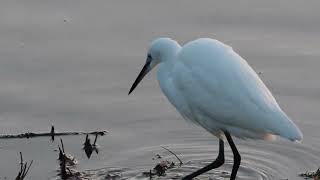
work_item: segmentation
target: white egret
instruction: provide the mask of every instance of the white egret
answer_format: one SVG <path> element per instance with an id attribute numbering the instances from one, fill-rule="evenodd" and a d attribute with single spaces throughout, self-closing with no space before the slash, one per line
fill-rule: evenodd
<path id="1" fill-rule="evenodd" d="M 183 178 L 184 179 L 191 179 L 210 170 L 221 166 L 224 162 L 224 143 L 225 138 L 231 147 L 234 157 L 234 163 L 230 179 L 234 180 L 240 165 L 241 157 L 230 135 L 244 139 L 248 138 L 255 139 L 273 140 L 277 135 L 292 141 L 302 141 L 302 133 L 298 128 L 282 110 L 271 93 L 259 77 L 246 61 L 241 57 L 229 46 L 217 40 L 206 38 L 197 39 L 186 44 L 182 47 L 175 41 L 169 38 L 160 38 L 153 41 L 149 47 L 147 59 L 145 65 L 130 89 L 129 94 L 133 91 L 146 74 L 158 64 L 158 71 L 157 76 L 160 87 L 167 98 L 185 119 L 191 121 L 207 130 L 209 132 L 219 138 L 219 154 L 216 160 L 207 166 Z"/>

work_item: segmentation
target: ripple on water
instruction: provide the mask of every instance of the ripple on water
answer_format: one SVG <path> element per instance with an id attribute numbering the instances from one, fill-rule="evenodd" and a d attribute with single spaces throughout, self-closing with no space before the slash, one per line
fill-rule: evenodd
<path id="1" fill-rule="evenodd" d="M 299 145 L 295 145 L 288 143 L 284 143 L 280 142 L 276 143 L 266 143 L 260 142 L 256 143 L 251 142 L 247 143 L 242 143 L 238 146 L 242 156 L 242 162 L 237 175 L 237 179 L 242 180 L 269 180 L 302 179 L 297 176 L 299 172 L 298 170 L 307 164 L 312 164 L 316 165 L 319 161 L 319 154 L 316 150 Z M 156 164 L 151 160 L 152 156 L 160 152 L 163 158 L 175 161 L 175 157 L 161 148 L 160 146 L 154 146 L 137 149 L 128 154 L 128 162 L 133 162 L 136 167 L 124 168 L 105 168 L 94 170 L 89 170 L 84 172 L 83 176 L 92 179 L 100 180 L 105 179 L 129 179 L 133 180 L 138 179 L 150 179 L 141 173 L 147 171 Z M 167 147 L 181 157 L 184 163 L 182 166 L 168 170 L 165 177 L 157 177 L 152 179 L 178 179 L 205 166 L 213 161 L 218 152 L 218 145 L 188 144 L 173 144 L 165 146 Z M 226 161 L 224 165 L 217 169 L 212 170 L 198 177 L 199 180 L 226 180 L 230 178 L 230 174 L 233 164 L 232 153 L 228 147 L 226 147 Z M 149 164 L 144 162 L 139 163 L 142 158 L 145 161 L 150 161 Z"/>

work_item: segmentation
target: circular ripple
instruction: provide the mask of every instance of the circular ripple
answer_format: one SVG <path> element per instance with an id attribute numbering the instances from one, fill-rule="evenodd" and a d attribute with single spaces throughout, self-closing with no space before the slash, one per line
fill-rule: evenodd
<path id="1" fill-rule="evenodd" d="M 237 142 L 239 151 L 242 156 L 242 161 L 237 175 L 237 179 L 242 180 L 269 180 L 302 179 L 298 177 L 299 173 L 311 167 L 317 167 L 320 161 L 319 157 L 319 152 L 315 149 L 305 147 L 301 145 L 283 141 L 273 143 L 260 141 Z M 96 170 L 85 171 L 83 176 L 98 180 L 103 179 L 150 179 L 142 172 L 147 172 L 155 166 L 160 160 L 152 160 L 155 154 L 160 154 L 163 159 L 178 162 L 174 156 L 159 146 L 147 147 L 136 149 L 125 153 L 131 155 L 121 164 L 125 164 L 127 168 L 104 168 Z M 181 158 L 184 163 L 181 167 L 178 167 L 168 170 L 165 177 L 158 177 L 153 179 L 178 179 L 199 169 L 213 162 L 218 153 L 218 144 L 206 145 L 202 142 L 193 144 L 179 144 L 163 145 L 177 154 Z M 210 171 L 198 177 L 199 180 L 225 180 L 229 179 L 233 164 L 233 157 L 230 149 L 226 144 L 225 149 L 225 157 L 226 161 L 224 165 L 216 169 Z"/>

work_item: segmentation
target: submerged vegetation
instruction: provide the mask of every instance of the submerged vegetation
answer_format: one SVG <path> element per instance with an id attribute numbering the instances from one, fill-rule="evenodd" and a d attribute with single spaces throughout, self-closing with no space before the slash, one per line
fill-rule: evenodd
<path id="1" fill-rule="evenodd" d="M 84 143 L 82 144 L 82 148 L 89 160 L 93 152 L 99 153 L 97 142 L 99 135 L 101 136 L 105 135 L 108 131 L 97 131 L 85 133 L 86 132 L 65 132 L 59 133 L 55 132 L 54 126 L 51 126 L 51 129 L 49 133 L 27 133 L 15 135 L 4 135 L 0 136 L 0 138 L 22 138 L 43 137 L 47 136 L 53 141 L 55 140 L 55 136 L 72 135 L 86 135 Z M 70 154 L 65 152 L 65 147 L 62 139 L 60 137 L 60 143 L 58 146 L 58 150 L 59 154 L 58 159 L 59 166 L 57 175 L 63 180 L 68 180 L 72 179 L 81 180 L 86 180 L 91 179 L 92 175 L 90 171 L 80 172 L 76 170 L 77 162 L 76 158 Z M 172 151 L 168 147 L 159 146 L 174 156 L 178 160 L 175 162 L 170 160 L 166 158 L 163 158 L 160 154 L 156 154 L 152 159 L 158 161 L 150 170 L 143 172 L 138 175 L 151 179 L 155 177 L 166 177 L 169 170 L 180 168 L 183 164 L 182 160 Z M 20 154 L 20 166 L 18 174 L 14 180 L 24 180 L 29 172 L 30 169 L 33 163 L 33 159 L 31 162 L 24 162 L 21 151 Z M 315 171 L 307 171 L 298 175 L 306 179 L 320 180 L 320 168 Z M 118 179 L 122 179 L 122 173 L 115 171 L 108 171 L 103 175 L 105 179 L 113 180 Z M 89 135 L 94 135 L 95 138 L 92 144 Z"/>
<path id="2" fill-rule="evenodd" d="M 62 139 L 60 139 L 61 144 L 61 148 L 60 146 L 58 146 L 59 152 L 59 156 L 58 161 L 59 159 L 60 170 L 59 174 L 62 180 L 65 180 L 71 178 L 76 179 L 80 179 L 80 173 L 70 169 L 75 166 L 77 163 L 76 159 L 71 155 L 65 153 L 64 145 Z"/>
<path id="3" fill-rule="evenodd" d="M 320 180 L 320 168 L 316 170 L 317 171 L 311 172 L 307 171 L 303 173 L 298 174 L 301 175 L 299 176 L 306 178 L 304 179 L 309 179 Z"/>
<path id="4" fill-rule="evenodd" d="M 55 136 L 74 135 L 86 135 L 86 140 L 84 144 L 85 145 L 84 149 L 88 158 L 89 158 L 94 150 L 98 155 L 98 146 L 96 143 L 99 135 L 103 136 L 107 134 L 107 131 L 103 130 L 104 131 L 82 132 L 63 132 L 59 133 L 55 132 L 54 126 L 51 126 L 50 132 L 46 133 L 32 133 L 30 132 L 21 134 L 13 135 L 0 135 L 0 139 L 23 138 L 44 137 L 50 137 L 52 143 L 55 139 Z M 58 145 L 59 157 L 58 155 L 59 166 L 58 175 L 64 180 L 71 179 L 75 179 L 79 180 L 84 179 L 88 178 L 81 178 L 82 174 L 75 169 L 77 162 L 75 158 L 70 154 L 65 153 L 65 147 L 62 139 L 60 137 L 60 145 Z M 28 173 L 33 163 L 33 159 L 30 163 L 24 162 L 23 157 L 20 151 L 20 168 L 17 176 L 16 176 L 15 180 L 24 180 Z M 95 135 L 95 139 L 93 144 L 90 143 L 89 135 Z M 8 179 L 5 176 L 4 179 Z M 90 154 L 87 153 L 90 152 Z M 0 179 L 1 180 L 1 176 Z"/>
<path id="5" fill-rule="evenodd" d="M 28 162 L 24 162 L 23 159 L 22 153 L 20 151 L 20 169 L 16 178 L 14 179 L 17 180 L 24 180 L 28 173 L 33 162 L 33 159 L 28 165 Z"/>
<path id="6" fill-rule="evenodd" d="M 163 159 L 161 155 L 157 154 L 156 153 L 156 158 L 152 158 L 160 160 L 161 161 L 157 163 L 154 168 L 149 170 L 149 172 L 143 172 L 143 175 L 152 179 L 153 176 L 164 176 L 166 175 L 166 171 L 177 167 L 181 167 L 183 163 L 181 159 L 172 151 L 169 149 L 165 147 L 162 146 L 160 147 L 166 150 L 173 155 L 174 155 L 179 162 L 180 163 L 176 163 L 172 161 L 166 160 L 168 159 Z"/>

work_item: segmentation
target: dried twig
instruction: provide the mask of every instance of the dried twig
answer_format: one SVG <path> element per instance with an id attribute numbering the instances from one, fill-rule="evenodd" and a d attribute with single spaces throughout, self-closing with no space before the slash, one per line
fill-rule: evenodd
<path id="1" fill-rule="evenodd" d="M 67 166 L 67 162 L 68 164 L 67 160 L 69 160 L 66 154 L 65 153 L 64 145 L 62 139 L 60 139 L 61 144 L 61 148 L 59 144 L 58 146 L 59 150 L 59 154 L 60 168 L 60 173 L 61 179 L 67 179 L 67 178 L 72 176 L 72 173 L 69 172 L 71 172 L 69 168 Z M 69 173 L 67 171 L 68 169 Z"/>
<path id="2" fill-rule="evenodd" d="M 23 160 L 22 154 L 20 151 L 20 170 L 16 178 L 14 179 L 17 180 L 23 180 L 27 175 L 33 162 L 33 159 L 29 164 L 29 166 L 27 162 L 24 163 Z"/>
<path id="3" fill-rule="evenodd" d="M 103 136 L 107 134 L 108 132 L 104 130 L 102 131 L 84 132 L 60 132 L 62 133 L 52 132 L 53 131 L 46 133 L 37 133 L 29 132 L 21 134 L 13 135 L 0 135 L 0 139 L 4 139 L 21 138 L 26 138 L 43 137 L 47 137 L 60 136 L 77 135 L 81 135 L 90 134 L 94 135 L 99 134 L 97 135 Z"/>
<path id="4" fill-rule="evenodd" d="M 50 131 L 51 139 L 52 143 L 55 139 L 54 136 L 55 138 L 55 129 L 53 125 L 51 127 L 51 133 Z"/>
<path id="5" fill-rule="evenodd" d="M 96 144 L 97 139 L 98 137 L 98 133 L 97 135 L 96 133 L 95 138 L 93 145 L 94 147 Z"/>
<path id="6" fill-rule="evenodd" d="M 169 149 L 165 147 L 162 146 L 160 147 L 166 150 L 172 154 L 177 158 L 180 163 L 180 165 L 181 167 L 183 163 L 181 159 L 173 152 Z"/>
<path id="7" fill-rule="evenodd" d="M 98 154 L 99 153 L 99 149 L 97 144 L 96 144 L 98 136 L 98 133 L 97 135 L 96 133 L 94 142 L 92 146 L 92 147 L 94 151 Z"/>
<path id="8" fill-rule="evenodd" d="M 62 152 L 65 153 L 64 145 L 62 139 L 60 138 L 61 145 L 62 149 Z"/>
<path id="9" fill-rule="evenodd" d="M 150 168 L 149 175 L 150 180 L 152 179 L 152 170 Z"/>

